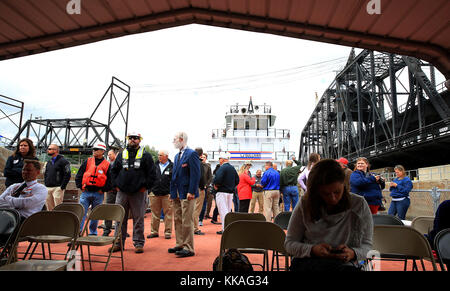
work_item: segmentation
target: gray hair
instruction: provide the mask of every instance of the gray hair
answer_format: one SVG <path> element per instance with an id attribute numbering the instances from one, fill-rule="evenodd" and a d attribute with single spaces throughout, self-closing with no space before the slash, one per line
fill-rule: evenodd
<path id="1" fill-rule="evenodd" d="M 178 132 L 176 135 L 177 138 L 179 138 L 183 139 L 184 143 L 187 143 L 188 139 L 188 137 L 186 133 L 184 132 Z"/>
<path id="2" fill-rule="evenodd" d="M 168 150 L 162 149 L 164 150 L 159 150 L 158 154 L 161 153 L 163 155 L 168 156 L 169 154 Z"/>

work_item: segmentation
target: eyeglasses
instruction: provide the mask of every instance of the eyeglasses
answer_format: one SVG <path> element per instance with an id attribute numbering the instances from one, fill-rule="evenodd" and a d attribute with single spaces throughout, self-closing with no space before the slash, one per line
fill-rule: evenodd
<path id="1" fill-rule="evenodd" d="M 57 150 L 53 148 L 49 148 L 47 149 L 48 151 L 53 150 Z"/>
<path id="2" fill-rule="evenodd" d="M 140 137 L 135 136 L 131 136 L 130 138 L 129 136 L 129 140 L 140 140 Z"/>

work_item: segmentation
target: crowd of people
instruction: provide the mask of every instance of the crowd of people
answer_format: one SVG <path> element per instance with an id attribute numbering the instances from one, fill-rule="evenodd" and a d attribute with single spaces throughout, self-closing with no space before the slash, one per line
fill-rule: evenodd
<path id="1" fill-rule="evenodd" d="M 337 160 L 323 159 L 316 153 L 310 154 L 308 164 L 304 167 L 293 157 L 285 162 L 285 166 L 280 172 L 272 161 L 266 161 L 264 170 L 258 169 L 253 177 L 250 171 L 252 162 L 247 161 L 237 170 L 229 163 L 230 157 L 226 152 L 219 156 L 219 163 L 213 171 L 201 146 L 194 149 L 187 146 L 188 135 L 181 131 L 174 136 L 173 146 L 180 151 L 171 160 L 167 149 L 159 150 L 157 162 L 140 144 L 143 138 L 139 133 L 128 133 L 126 148 L 121 151 L 109 150 L 106 157 L 107 146 L 101 142 L 94 144 L 92 156 L 82 163 L 75 177 L 75 186 L 81 190 L 80 203 L 84 206 L 85 212 L 79 231 L 83 229 L 88 209 L 103 203 L 115 203 L 123 206 L 126 214 L 121 229 L 121 244 L 115 245 L 109 250 L 114 252 L 122 250 L 128 236 L 128 217 L 133 219 L 132 241 L 136 253 L 144 253 L 144 216 L 149 208 L 151 213 L 150 233 L 146 239 L 158 238 L 160 222 L 164 222 L 164 237 L 171 240 L 174 226 L 175 245 L 167 251 L 181 258 L 195 256 L 194 235 L 206 235 L 201 230 L 204 218 L 211 219 L 212 224 L 221 224 L 219 235 L 224 232 L 224 217 L 230 212 L 258 212 L 264 214 L 267 221 L 272 221 L 282 211 L 292 211 L 285 244 L 287 252 L 295 257 L 290 268 L 299 270 L 323 267 L 323 262 L 327 262 L 327 266 L 333 266 L 340 261 L 339 268 L 354 267 L 354 262 L 362 259 L 370 249 L 373 229 L 371 215 L 378 213 L 383 200 L 382 191 L 387 185 L 383 178 L 371 172 L 369 161 L 363 157 L 358 158 L 353 170 L 349 169 L 348 160 L 342 157 Z M 4 172 L 7 189 L 0 197 L 0 207 L 16 208 L 23 220 L 35 212 L 52 209 L 63 201 L 65 191 L 71 177 L 70 164 L 59 152 L 57 144 L 50 144 L 47 149 L 49 159 L 44 170 L 44 186 L 36 181 L 41 169 L 32 141 L 25 138 L 20 141 L 14 154 L 8 158 Z M 394 167 L 396 178 L 388 184 L 392 201 L 387 213 L 405 219 L 410 203 L 409 194 L 413 186 L 402 165 Z M 104 221 L 102 236 L 108 236 L 114 228 L 112 221 Z M 97 235 L 98 221 L 91 220 L 88 230 L 88 235 Z"/>

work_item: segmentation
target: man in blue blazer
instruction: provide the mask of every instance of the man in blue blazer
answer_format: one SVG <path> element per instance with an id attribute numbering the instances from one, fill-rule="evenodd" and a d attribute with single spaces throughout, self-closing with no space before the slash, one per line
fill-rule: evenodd
<path id="1" fill-rule="evenodd" d="M 176 247 L 167 249 L 169 253 L 174 253 L 179 257 L 185 257 L 194 256 L 194 216 L 195 200 L 199 195 L 199 183 L 201 174 L 200 165 L 200 161 L 196 152 L 187 146 L 187 134 L 183 132 L 179 132 L 175 136 L 173 141 L 175 148 L 179 149 L 179 153 L 175 155 L 171 182 L 170 187 L 170 198 L 173 204 L 174 221 L 176 238 Z"/>

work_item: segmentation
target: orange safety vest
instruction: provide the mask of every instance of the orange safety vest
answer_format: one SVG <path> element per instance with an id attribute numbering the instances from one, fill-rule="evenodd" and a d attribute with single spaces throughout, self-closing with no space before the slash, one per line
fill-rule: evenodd
<path id="1" fill-rule="evenodd" d="M 86 166 L 86 170 L 83 176 L 82 182 L 83 186 L 82 190 L 84 190 L 86 186 L 95 186 L 100 188 L 104 186 L 106 184 L 107 176 L 106 174 L 108 170 L 110 164 L 105 158 L 97 167 L 95 164 L 95 158 L 93 157 L 89 157 Z"/>

